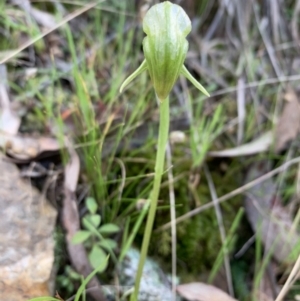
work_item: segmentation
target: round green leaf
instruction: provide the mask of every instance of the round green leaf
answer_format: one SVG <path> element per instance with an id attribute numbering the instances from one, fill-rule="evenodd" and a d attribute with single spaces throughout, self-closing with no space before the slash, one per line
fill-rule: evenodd
<path id="1" fill-rule="evenodd" d="M 90 213 L 95 214 L 97 210 L 98 206 L 96 200 L 94 199 L 95 198 L 89 197 L 85 199 L 86 206 L 87 208 Z"/>
<path id="2" fill-rule="evenodd" d="M 107 261 L 107 256 L 105 252 L 101 248 L 96 245 L 94 245 L 90 253 L 89 254 L 89 260 L 92 266 L 92 267 L 96 269 L 101 264 L 106 261 Z M 105 267 L 106 269 L 106 266 Z"/>
<path id="3" fill-rule="evenodd" d="M 105 239 L 99 242 L 98 244 L 99 246 L 104 248 L 109 251 L 115 249 L 117 247 L 117 243 L 113 240 L 108 238 L 106 239 Z"/>
<path id="4" fill-rule="evenodd" d="M 118 226 L 114 224 L 109 223 L 104 225 L 99 228 L 99 232 L 102 234 L 112 234 L 118 232 L 120 231 L 118 230 L 120 230 Z"/>
<path id="5" fill-rule="evenodd" d="M 98 227 L 100 224 L 101 220 L 101 216 L 97 214 L 92 214 L 94 215 L 90 215 L 89 218 L 90 222 L 96 227 Z"/>
<path id="6" fill-rule="evenodd" d="M 93 225 L 91 222 L 90 217 L 90 215 L 87 215 L 82 218 L 82 223 L 84 228 L 90 231 L 93 231 L 94 226 Z"/>
<path id="7" fill-rule="evenodd" d="M 82 243 L 88 239 L 90 237 L 91 233 L 89 231 L 81 230 L 77 232 L 76 232 L 74 236 L 72 238 L 72 243 L 74 244 L 78 244 Z"/>

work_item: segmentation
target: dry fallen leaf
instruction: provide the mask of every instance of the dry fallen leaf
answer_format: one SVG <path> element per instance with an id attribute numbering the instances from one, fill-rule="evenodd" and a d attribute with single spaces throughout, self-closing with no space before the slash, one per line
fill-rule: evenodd
<path id="1" fill-rule="evenodd" d="M 233 298 L 223 291 L 218 288 L 214 286 L 199 282 L 194 282 L 196 283 L 191 283 L 179 285 L 177 287 L 177 292 L 184 298 L 191 301 L 237 301 L 237 300 Z"/>
<path id="2" fill-rule="evenodd" d="M 249 189 L 244 202 L 247 216 L 254 232 L 260 231 L 259 234 L 264 245 L 267 254 L 270 250 L 274 258 L 281 263 L 285 263 L 294 262 L 295 258 L 291 254 L 296 255 L 297 250 L 296 247 L 300 241 L 300 236 L 293 225 L 293 217 L 287 208 L 282 205 L 280 197 L 277 192 L 277 186 L 272 179 L 269 179 Z M 269 171 L 268 163 L 253 164 L 249 170 L 246 182 L 256 179 Z"/>
<path id="3" fill-rule="evenodd" d="M 14 136 L 4 133 L 0 131 L 0 148 L 4 149 L 8 155 L 23 162 L 29 161 L 36 157 L 44 152 L 56 152 L 60 150 L 61 146 L 57 140 L 53 138 L 49 137 L 41 137 L 37 138 L 25 137 L 18 135 L 19 136 Z"/>
<path id="4" fill-rule="evenodd" d="M 276 127 L 275 136 L 275 152 L 279 152 L 283 150 L 288 142 L 296 138 L 300 130 L 300 104 L 297 96 L 294 90 L 290 89 L 285 95 L 285 99 L 288 101 L 285 104 L 282 114 Z"/>
<path id="5" fill-rule="evenodd" d="M 4 156 L 0 154 L 0 210 L 1 214 L 0 225 L 0 247 L 1 253 L 0 276 L 0 284 L 1 300 L 18 301 L 23 301 L 32 298 L 52 294 L 54 285 L 51 275 L 54 259 L 54 244 L 53 235 L 56 219 L 56 211 L 39 192 L 26 181 L 20 177 L 19 171 L 15 165 L 5 161 Z"/>
<path id="6" fill-rule="evenodd" d="M 60 145 L 56 139 L 44 137 L 36 138 L 17 136 L 18 131 L 20 123 L 20 118 L 12 111 L 6 87 L 6 67 L 2 64 L 0 67 L 0 148 L 4 149 L 6 153 L 16 159 L 24 161 L 32 159 L 39 155 L 43 152 L 50 151 L 57 151 L 60 149 Z"/>
<path id="7" fill-rule="evenodd" d="M 271 281 L 269 273 L 263 273 L 258 290 L 255 293 L 255 300 L 264 301 L 274 301 L 275 299 L 276 292 L 279 291 L 279 287 L 278 287 L 277 283 Z M 272 261 L 270 265 L 269 263 L 269 269 L 271 273 L 273 273 L 275 279 L 276 276 L 275 265 Z"/>
<path id="8" fill-rule="evenodd" d="M 248 155 L 252 155 L 263 152 L 268 150 L 272 143 L 273 137 L 272 132 L 267 132 L 261 136 L 255 140 L 254 140 L 249 143 L 244 144 L 237 147 L 236 148 L 228 149 L 220 151 L 212 151 L 208 153 L 210 156 L 215 157 L 235 157 Z"/>

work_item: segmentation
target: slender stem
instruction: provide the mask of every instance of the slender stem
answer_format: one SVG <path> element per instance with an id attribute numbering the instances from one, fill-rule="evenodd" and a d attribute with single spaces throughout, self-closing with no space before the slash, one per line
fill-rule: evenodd
<path id="1" fill-rule="evenodd" d="M 150 207 L 147 220 L 142 246 L 140 258 L 136 277 L 133 298 L 132 300 L 137 300 L 139 289 L 141 279 L 144 265 L 148 251 L 149 244 L 152 232 L 153 225 L 155 217 L 158 200 L 160 189 L 161 180 L 164 170 L 165 152 L 168 139 L 169 127 L 169 96 L 166 99 L 160 102 L 160 117 L 159 130 L 156 159 L 155 170 L 154 183 L 153 188 L 150 199 L 151 199 Z"/>
<path id="2" fill-rule="evenodd" d="M 166 156 L 167 156 L 168 179 L 169 183 L 169 187 L 170 209 L 170 213 L 172 225 L 171 226 L 171 235 L 172 257 L 172 277 L 171 281 L 172 287 L 172 301 L 176 301 L 176 272 L 177 274 L 176 266 L 177 258 L 176 247 L 177 243 L 176 230 L 176 221 L 175 223 L 176 217 L 175 197 L 174 188 L 174 180 L 172 168 L 172 152 L 170 143 L 168 143 L 167 146 Z"/>

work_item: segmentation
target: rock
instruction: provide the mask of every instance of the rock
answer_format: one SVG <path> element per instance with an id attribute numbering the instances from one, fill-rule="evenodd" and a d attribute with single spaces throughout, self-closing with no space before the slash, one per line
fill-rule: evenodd
<path id="1" fill-rule="evenodd" d="M 154 260 L 147 258 L 145 264 L 141 281 L 140 286 L 140 290 L 138 298 L 139 301 L 168 301 L 173 300 L 172 297 L 171 283 L 168 277 Z M 133 287 L 134 285 L 140 254 L 138 250 L 131 248 L 126 255 L 126 256 L 119 269 L 120 285 L 127 287 Z"/>
<path id="2" fill-rule="evenodd" d="M 1 214 L 0 223 L 0 290 L 1 300 L 14 301 L 24 301 L 34 297 L 43 296 L 51 294 L 53 285 L 50 280 L 54 259 L 54 247 L 53 232 L 57 215 L 56 211 L 39 192 L 26 181 L 20 177 L 18 169 L 15 165 L 5 161 L 4 157 L 0 152 L 0 210 Z"/>

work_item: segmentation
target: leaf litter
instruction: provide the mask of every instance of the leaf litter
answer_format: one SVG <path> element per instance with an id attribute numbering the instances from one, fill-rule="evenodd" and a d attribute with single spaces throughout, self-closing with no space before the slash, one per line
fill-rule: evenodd
<path id="1" fill-rule="evenodd" d="M 181 296 L 190 301 L 238 301 L 229 295 L 223 291 L 216 287 L 208 284 L 197 282 L 193 283 L 183 284 L 177 286 L 177 291 Z"/>
<path id="2" fill-rule="evenodd" d="M 248 191 L 244 202 L 247 215 L 254 232 L 261 237 L 261 240 L 264 245 L 266 254 L 270 254 L 280 263 L 290 264 L 294 262 L 299 251 L 300 235 L 293 225 L 293 217 L 289 209 L 283 206 L 281 198 L 277 190 L 277 186 L 271 178 L 247 190 Z M 261 162 L 251 166 L 248 172 L 247 180 L 253 180 L 269 171 L 269 162 Z"/>
<path id="3" fill-rule="evenodd" d="M 48 137 L 42 137 L 36 138 L 23 136 L 18 134 L 19 128 L 21 121 L 17 114 L 13 109 L 10 102 L 7 89 L 7 76 L 6 65 L 2 64 L 0 67 L 0 147 L 9 155 L 15 159 L 20 162 L 28 162 L 44 152 L 58 152 L 62 147 L 56 139 Z"/>
<path id="4" fill-rule="evenodd" d="M 14 136 L 5 134 L 0 132 L 0 147 L 5 151 L 7 155 L 11 156 L 14 160 L 14 162 L 24 163 L 29 162 L 36 158 L 44 153 L 51 153 L 53 154 L 58 153 L 61 148 L 61 144 L 54 138 L 48 137 L 41 137 L 37 138 L 18 135 Z"/>
<path id="5" fill-rule="evenodd" d="M 282 113 L 276 126 L 275 135 L 275 150 L 277 153 L 283 150 L 287 147 L 287 143 L 295 140 L 300 132 L 300 103 L 296 91 L 291 88 L 289 88 L 283 97 L 286 101 Z"/>
<path id="6" fill-rule="evenodd" d="M 243 144 L 234 148 L 222 150 L 220 151 L 210 151 L 207 155 L 214 157 L 231 157 L 248 156 L 258 154 L 260 154 L 269 150 L 272 144 L 273 140 L 273 134 L 271 131 L 265 133 L 256 139 L 248 143 Z"/>

